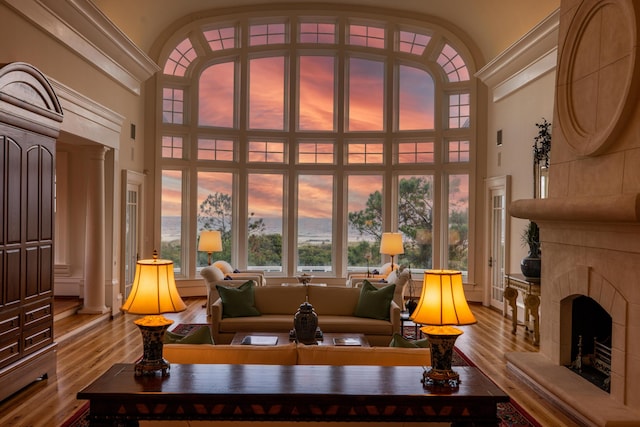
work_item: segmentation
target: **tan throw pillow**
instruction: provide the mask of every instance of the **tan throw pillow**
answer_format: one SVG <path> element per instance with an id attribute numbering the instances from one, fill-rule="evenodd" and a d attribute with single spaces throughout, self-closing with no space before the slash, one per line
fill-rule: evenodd
<path id="1" fill-rule="evenodd" d="M 228 274 L 233 273 L 234 271 L 233 267 L 226 261 L 222 260 L 219 260 L 215 262 L 214 261 L 213 265 L 220 269 L 225 275 Z"/>
<path id="2" fill-rule="evenodd" d="M 387 263 L 383 265 L 382 265 L 379 270 L 379 274 L 383 276 L 387 276 L 391 271 L 391 263 Z"/>
<path id="3" fill-rule="evenodd" d="M 224 280 L 224 273 L 217 267 L 213 265 L 203 268 L 200 272 L 201 276 L 209 283 L 212 283 Z"/>
<path id="4" fill-rule="evenodd" d="M 387 283 L 392 284 L 396 283 L 397 281 L 397 270 L 394 270 L 388 274 L 385 280 Z"/>

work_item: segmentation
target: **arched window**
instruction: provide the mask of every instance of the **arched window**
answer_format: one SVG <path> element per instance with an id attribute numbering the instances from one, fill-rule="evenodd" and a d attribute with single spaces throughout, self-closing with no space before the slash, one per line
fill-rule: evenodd
<path id="1" fill-rule="evenodd" d="M 175 260 L 177 274 L 191 278 L 207 261 L 207 254 L 197 252 L 198 235 L 203 228 L 222 231 L 223 251 L 212 255 L 239 267 L 265 270 L 274 275 L 291 276 L 303 271 L 319 275 L 343 277 L 347 271 L 378 267 L 384 260 L 379 252 L 380 235 L 386 231 L 401 231 L 405 250 L 396 260 L 413 268 L 453 268 L 467 272 L 469 261 L 469 219 L 473 211 L 469 203 L 475 154 L 472 80 L 473 70 L 467 50 L 451 32 L 436 25 L 385 15 L 360 16 L 343 10 L 316 15 L 307 10 L 241 12 L 198 20 L 179 30 L 165 46 L 161 59 L 164 73 L 157 80 L 162 103 L 158 159 L 161 170 L 160 209 L 161 256 Z"/>

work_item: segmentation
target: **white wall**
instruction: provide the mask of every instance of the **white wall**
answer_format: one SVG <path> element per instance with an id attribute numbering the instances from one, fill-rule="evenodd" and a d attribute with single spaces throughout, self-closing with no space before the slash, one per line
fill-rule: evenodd
<path id="1" fill-rule="evenodd" d="M 478 76 L 487 84 L 489 92 L 487 110 L 487 178 L 511 175 L 511 200 L 534 198 L 533 155 L 534 137 L 539 133 L 535 124 L 542 122 L 543 118 L 551 123 L 553 119 L 555 92 L 555 68 L 557 57 L 557 32 L 559 21 L 559 11 L 556 11 L 479 72 Z M 507 237 L 506 248 L 509 262 L 505 267 L 506 273 L 520 273 L 520 259 L 526 255 L 526 248 L 522 246 L 521 235 L 526 224 L 526 220 L 508 217 L 510 233 Z M 502 130 L 502 146 L 497 146 L 497 133 Z"/>

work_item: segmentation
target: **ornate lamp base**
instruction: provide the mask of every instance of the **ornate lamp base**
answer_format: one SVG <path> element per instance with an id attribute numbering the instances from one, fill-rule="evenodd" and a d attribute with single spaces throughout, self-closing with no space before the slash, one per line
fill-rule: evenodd
<path id="1" fill-rule="evenodd" d="M 435 386 L 437 387 L 458 388 L 460 381 L 459 374 L 451 369 L 453 351 L 456 339 L 464 332 L 451 326 L 428 326 L 420 328 L 426 335 L 428 339 L 431 351 L 431 369 L 424 372 L 422 381 L 425 387 Z"/>
<path id="2" fill-rule="evenodd" d="M 162 376 L 169 376 L 170 363 L 163 358 L 163 336 L 170 325 L 174 323 L 173 320 L 168 319 L 161 315 L 151 315 L 138 319 L 134 323 L 139 327 L 143 340 L 143 355 L 141 359 L 136 362 L 134 370 L 135 376 L 150 375 L 155 375 L 157 371 L 161 371 Z"/>

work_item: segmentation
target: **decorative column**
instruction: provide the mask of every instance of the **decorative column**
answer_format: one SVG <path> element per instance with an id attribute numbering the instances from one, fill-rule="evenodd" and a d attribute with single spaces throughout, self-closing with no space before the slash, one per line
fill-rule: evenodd
<path id="1" fill-rule="evenodd" d="M 85 149 L 86 171 L 87 184 L 86 189 L 85 255 L 84 268 L 84 304 L 79 313 L 86 314 L 92 314 L 105 313 L 109 311 L 105 305 L 105 165 L 105 155 L 107 148 L 103 146 L 92 146 Z"/>

